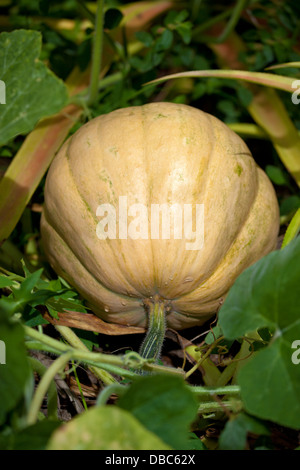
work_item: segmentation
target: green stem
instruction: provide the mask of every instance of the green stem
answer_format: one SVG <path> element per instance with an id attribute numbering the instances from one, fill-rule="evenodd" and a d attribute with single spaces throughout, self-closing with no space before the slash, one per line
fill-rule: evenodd
<path id="1" fill-rule="evenodd" d="M 185 377 L 186 379 L 196 371 L 204 362 L 210 355 L 212 350 L 214 349 L 217 343 L 223 340 L 223 337 L 220 337 L 215 341 L 201 357 L 193 367 L 187 372 L 186 371 Z"/>
<path id="2" fill-rule="evenodd" d="M 255 124 L 249 123 L 228 123 L 227 125 L 236 133 L 241 136 L 245 138 L 265 139 L 269 139 L 269 135 L 260 127 Z M 300 132 L 298 129 L 298 135 L 300 138 Z"/>
<path id="3" fill-rule="evenodd" d="M 47 408 L 48 414 L 47 412 L 48 418 L 58 419 L 57 418 L 57 401 L 58 399 L 56 385 L 54 381 L 55 380 L 52 380 L 48 388 L 48 397 Z M 44 365 L 38 360 L 32 357 L 28 357 L 29 361 L 33 370 L 42 378 L 48 370 L 46 366 Z"/>
<path id="4" fill-rule="evenodd" d="M 249 123 L 229 123 L 228 126 L 229 127 L 236 133 L 244 137 L 250 137 L 258 139 L 267 139 L 269 138 L 267 133 L 261 128 L 255 124 Z"/>
<path id="5" fill-rule="evenodd" d="M 123 76 L 122 72 L 117 72 L 115 73 L 107 76 L 101 79 L 101 80 L 98 85 L 98 91 L 120 81 L 123 77 Z M 86 105 L 86 90 L 84 90 L 74 95 L 70 96 L 69 100 L 69 104 L 74 104 L 82 107 Z"/>
<path id="6" fill-rule="evenodd" d="M 197 36 L 198 36 L 205 31 L 221 21 L 227 18 L 231 14 L 232 8 L 226 8 L 226 10 L 218 15 L 217 15 L 203 23 L 197 26 L 194 27 L 192 31 L 192 35 L 194 40 L 197 41 Z"/>
<path id="7" fill-rule="evenodd" d="M 236 368 L 235 366 L 232 376 L 231 381 L 232 385 L 237 383 L 237 377 L 241 368 L 245 364 L 249 357 L 249 342 L 244 339 L 243 340 L 240 349 L 234 358 L 234 359 L 236 363 Z M 229 365 L 226 367 L 230 367 L 230 363 Z"/>
<path id="8" fill-rule="evenodd" d="M 102 59 L 103 41 L 103 34 L 104 12 L 104 0 L 97 0 L 97 11 L 96 16 L 94 38 L 93 45 L 92 58 L 91 77 L 90 82 L 89 93 L 87 103 L 89 107 L 96 101 L 98 93 L 98 88 L 99 76 L 101 68 Z"/>
<path id="9" fill-rule="evenodd" d="M 98 396 L 96 404 L 96 406 L 103 406 L 105 405 L 112 394 L 117 394 L 115 395 L 121 396 L 127 391 L 127 387 L 123 385 L 119 384 L 113 384 L 107 387 L 106 387 L 102 390 Z"/>
<path id="10" fill-rule="evenodd" d="M 215 385 L 218 387 L 225 386 L 232 378 L 235 372 L 237 366 L 237 362 L 233 361 L 232 362 L 228 364 L 222 372 L 218 379 L 218 380 Z"/>
<path id="11" fill-rule="evenodd" d="M 72 362 L 72 368 L 75 378 L 78 388 L 80 392 L 82 402 L 85 410 L 87 411 L 88 408 L 84 396 L 81 385 L 77 372 L 77 367 L 73 359 Z"/>
<path id="12" fill-rule="evenodd" d="M 191 20 L 194 22 L 196 22 L 199 12 L 201 8 L 201 6 L 202 0 L 193 0 L 192 5 Z"/>
<path id="13" fill-rule="evenodd" d="M 221 403 L 223 404 L 216 402 L 207 402 L 201 403 L 201 404 L 198 409 L 198 413 L 200 414 L 204 414 L 217 412 L 227 410 L 236 412 L 242 410 L 243 406 L 242 402 L 239 400 L 235 400 L 233 401 L 225 401 Z"/>
<path id="14" fill-rule="evenodd" d="M 139 354 L 145 359 L 154 359 L 155 362 L 159 359 L 164 339 L 165 338 L 166 322 L 165 316 L 166 312 L 166 305 L 164 301 L 159 300 L 157 296 L 152 300 L 148 299 L 145 303 L 145 306 L 148 310 L 148 327 L 146 336 L 140 348 Z"/>
<path id="15" fill-rule="evenodd" d="M 136 366 L 132 363 L 128 366 L 129 361 L 126 355 L 122 356 L 117 356 L 106 354 L 98 353 L 72 348 L 62 342 L 48 336 L 40 333 L 36 330 L 28 326 L 24 326 L 25 335 L 35 341 L 24 342 L 29 349 L 48 351 L 58 355 L 71 350 L 73 359 L 96 367 L 100 367 L 115 374 L 132 379 L 136 379 L 138 377 L 136 373 L 131 370 L 128 370 L 127 367 L 133 368 L 138 370 L 140 367 L 150 372 L 158 372 L 169 375 L 184 375 L 184 372 L 180 369 L 176 369 L 171 367 L 167 367 L 149 363 L 145 361 L 141 365 L 138 360 Z"/>
<path id="16" fill-rule="evenodd" d="M 31 349 L 47 351 L 57 355 L 62 354 L 71 350 L 73 359 L 84 363 L 95 368 L 100 367 L 105 370 L 121 376 L 133 379 L 136 377 L 135 373 L 131 371 L 121 368 L 125 365 L 122 357 L 98 353 L 91 352 L 87 350 L 71 348 L 67 345 L 59 341 L 44 334 L 39 333 L 38 331 L 28 326 L 24 326 L 25 334 L 36 341 L 24 342 L 28 349 Z"/>
<path id="17" fill-rule="evenodd" d="M 237 0 L 236 4 L 234 8 L 231 16 L 225 28 L 221 34 L 216 40 L 217 42 L 221 43 L 228 38 L 229 34 L 233 31 L 239 20 L 242 12 L 245 8 L 247 6 L 248 0 Z"/>
<path id="18" fill-rule="evenodd" d="M 228 38 L 230 34 L 234 29 L 240 18 L 242 12 L 247 5 L 248 1 L 246 0 L 237 0 L 236 5 L 232 8 L 227 8 L 221 13 L 211 18 L 205 22 L 194 28 L 192 33 L 194 40 L 207 41 L 217 43 L 221 43 Z M 223 30 L 221 34 L 216 38 L 204 36 L 198 38 L 203 32 L 226 19 L 229 15 L 230 17 Z"/>
<path id="19" fill-rule="evenodd" d="M 68 351 L 57 359 L 52 364 L 42 377 L 37 388 L 29 409 L 27 420 L 28 425 L 32 425 L 36 422 L 38 418 L 38 414 L 42 404 L 45 395 L 51 384 L 54 379 L 55 375 L 61 371 L 68 362 L 72 355 L 71 351 Z"/>
<path id="20" fill-rule="evenodd" d="M 72 347 L 85 351 L 88 351 L 88 349 L 76 334 L 69 328 L 65 326 L 61 326 L 57 325 L 56 327 L 57 331 L 61 334 Z M 107 372 L 101 369 L 96 367 L 90 366 L 90 370 L 106 385 L 109 385 L 117 381 Z"/>
<path id="21" fill-rule="evenodd" d="M 204 398 L 209 397 L 215 395 L 221 395 L 240 396 L 240 387 L 236 385 L 227 385 L 229 386 L 219 387 L 214 387 L 208 388 L 210 387 L 195 386 L 189 387 L 190 389 L 193 393 L 201 398 Z"/>

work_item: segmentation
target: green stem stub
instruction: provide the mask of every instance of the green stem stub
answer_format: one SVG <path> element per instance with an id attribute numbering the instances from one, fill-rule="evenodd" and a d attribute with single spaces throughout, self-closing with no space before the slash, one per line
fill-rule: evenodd
<path id="1" fill-rule="evenodd" d="M 148 359 L 153 359 L 156 361 L 159 359 L 165 335 L 166 327 L 166 313 L 168 310 L 167 302 L 158 298 L 156 295 L 153 299 L 148 299 L 144 301 L 144 305 L 148 312 L 148 327 L 146 336 L 141 346 L 139 353 L 143 358 Z"/>

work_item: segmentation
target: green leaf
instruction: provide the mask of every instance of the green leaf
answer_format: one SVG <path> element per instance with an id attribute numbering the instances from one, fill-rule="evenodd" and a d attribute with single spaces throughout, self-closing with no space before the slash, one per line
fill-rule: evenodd
<path id="1" fill-rule="evenodd" d="M 4 343 L 0 343 L 2 354 L 0 365 L 0 425 L 4 423 L 7 415 L 10 412 L 20 403 L 25 395 L 27 387 L 32 381 L 31 369 L 28 362 L 26 351 L 24 344 L 24 333 L 21 324 L 13 319 L 1 309 L 0 324 L 0 340 Z"/>
<path id="2" fill-rule="evenodd" d="M 110 8 L 105 12 L 104 21 L 104 29 L 108 29 L 110 30 L 115 28 L 119 25 L 123 18 L 123 15 L 121 11 L 116 8 Z"/>
<path id="3" fill-rule="evenodd" d="M 246 441 L 248 432 L 250 432 L 258 435 L 269 435 L 270 433 L 266 426 L 255 419 L 256 418 L 251 417 L 244 413 L 240 413 L 237 417 L 231 419 L 226 423 L 225 427 L 220 436 L 219 443 L 219 448 L 222 450 L 244 450 L 246 445 Z"/>
<path id="4" fill-rule="evenodd" d="M 189 15 L 189 11 L 187 10 L 182 10 L 178 13 L 176 13 L 175 21 L 173 22 L 177 23 L 181 23 L 185 21 L 188 17 Z"/>
<path id="5" fill-rule="evenodd" d="M 218 109 L 223 112 L 223 113 L 229 117 L 231 117 L 236 120 L 238 115 L 238 112 L 233 102 L 229 100 L 220 100 L 217 105 Z"/>
<path id="6" fill-rule="evenodd" d="M 207 448 L 198 436 L 194 433 L 190 433 L 189 438 L 189 450 L 207 450 Z"/>
<path id="7" fill-rule="evenodd" d="M 9 287 L 15 285 L 15 282 L 13 280 L 6 276 L 2 275 L 0 275 L 0 288 Z"/>
<path id="8" fill-rule="evenodd" d="M 14 314 L 15 313 L 21 313 L 22 308 L 22 303 L 18 301 L 14 301 L 14 299 L 10 296 L 8 297 L 2 297 L 0 300 L 0 310 L 1 314 L 5 314 L 10 316 Z"/>
<path id="9" fill-rule="evenodd" d="M 173 40 L 173 32 L 169 30 L 167 28 L 157 40 L 156 43 L 156 48 L 155 46 L 156 51 L 163 51 L 168 49 L 171 47 Z"/>
<path id="10" fill-rule="evenodd" d="M 300 338 L 299 295 L 300 263 L 300 237 L 291 242 L 282 250 L 271 253 L 243 272 L 238 278 L 231 289 L 219 313 L 219 323 L 226 338 L 235 339 L 255 331 L 260 328 L 268 327 L 273 334 L 268 346 L 254 354 L 240 370 L 238 377 L 238 383 L 241 387 L 241 395 L 246 409 L 249 413 L 264 419 L 271 420 L 285 426 L 298 429 L 300 425 L 300 367 L 292 362 L 292 343 Z"/>
<path id="11" fill-rule="evenodd" d="M 171 10 L 167 12 L 167 14 L 164 19 L 164 25 L 168 27 L 169 26 L 171 26 L 176 23 L 176 21 L 178 13 L 174 10 Z"/>
<path id="12" fill-rule="evenodd" d="M 33 289 L 37 283 L 43 271 L 43 269 L 39 269 L 27 277 L 25 279 L 18 288 L 13 288 L 12 290 L 14 294 L 15 299 L 20 300 L 25 300 L 30 299 L 32 294 L 31 294 Z"/>
<path id="13" fill-rule="evenodd" d="M 67 104 L 68 97 L 66 85 L 54 75 L 39 59 L 42 41 L 41 32 L 28 30 L 16 30 L 10 33 L 4 32 L 0 34 L 0 78 L 4 81 L 6 88 L 6 105 L 1 105 L 0 124 L 1 132 L 0 145 L 4 144 L 19 134 L 24 134 L 30 132 L 41 118 L 54 114 Z"/>
<path id="14" fill-rule="evenodd" d="M 51 435 L 60 425 L 59 421 L 44 420 L 39 422 L 34 425 L 27 427 L 15 433 L 10 434 L 6 436 L 0 436 L 0 448 L 4 450 L 44 450 Z"/>
<path id="15" fill-rule="evenodd" d="M 272 336 L 268 328 L 262 328 L 258 330 L 258 333 L 260 337 L 261 337 L 263 341 L 268 342 L 270 341 Z"/>
<path id="16" fill-rule="evenodd" d="M 221 336 L 223 334 L 221 329 L 219 325 L 218 325 L 215 327 L 211 328 L 211 331 L 206 335 L 205 339 L 205 343 L 209 345 L 215 342 L 215 340 Z"/>
<path id="17" fill-rule="evenodd" d="M 148 450 L 168 450 L 171 448 L 148 430 L 134 417 L 130 413 L 115 406 L 102 406 L 91 408 L 82 414 L 77 416 L 54 432 L 47 446 L 47 450 Z"/>
<path id="18" fill-rule="evenodd" d="M 247 88 L 240 86 L 238 86 L 237 89 L 237 94 L 243 106 L 248 107 L 250 104 L 253 98 L 253 93 Z"/>
<path id="19" fill-rule="evenodd" d="M 191 40 L 192 31 L 192 23 L 187 21 L 188 22 L 185 22 L 180 24 L 176 27 L 176 31 L 178 32 L 182 39 L 185 44 L 189 44 Z"/>
<path id="20" fill-rule="evenodd" d="M 293 364 L 291 359 L 293 351 L 289 343 L 285 344 L 284 340 L 276 340 L 272 346 L 263 349 L 255 354 L 258 354 L 241 369 L 238 378 L 238 383 L 241 387 L 241 395 L 247 411 L 252 414 L 264 419 L 273 421 L 285 426 L 297 429 L 300 427 L 300 406 L 299 402 L 300 386 L 300 371 L 299 365 Z M 300 337 L 298 329 L 298 338 Z"/>
<path id="21" fill-rule="evenodd" d="M 60 287 L 60 280 L 54 284 L 44 281 L 40 279 L 43 269 L 41 269 L 31 273 L 28 271 L 25 272 L 26 276 L 21 283 L 14 283 L 10 287 L 12 292 L 10 296 L 0 298 L 0 308 L 8 314 L 19 313 L 26 313 L 26 309 L 30 306 L 33 307 L 48 302 L 50 298 L 57 297 L 58 293 L 53 290 L 53 286 Z M 64 288 L 59 295 L 66 295 L 68 300 L 61 300 L 72 308 L 78 306 L 79 310 L 84 311 L 86 310 L 74 300 L 69 298 L 77 293 L 67 291 L 67 293 Z M 35 314 L 40 318 L 32 319 L 28 324 L 41 324 L 45 323 L 42 317 L 38 311 L 34 310 Z M 59 297 L 56 303 L 61 304 Z M 28 320 L 28 316 L 27 314 L 26 320 Z M 35 323 L 36 320 L 39 323 Z"/>
<path id="22" fill-rule="evenodd" d="M 136 38 L 141 42 L 147 47 L 150 47 L 153 43 L 154 41 L 152 36 L 149 32 L 145 31 L 139 31 L 135 33 Z"/>
<path id="23" fill-rule="evenodd" d="M 265 169 L 266 172 L 268 176 L 271 180 L 274 183 L 278 185 L 286 185 L 288 182 L 286 175 L 283 172 L 279 167 L 272 165 L 267 165 Z"/>
<path id="24" fill-rule="evenodd" d="M 290 196 L 283 200 L 283 201 L 280 205 L 280 215 L 284 215 L 289 214 L 294 211 L 296 211 L 299 207 L 300 209 L 300 197 L 295 195 L 291 196 Z"/>
<path id="25" fill-rule="evenodd" d="M 27 305 L 22 313 L 22 317 L 24 322 L 27 326 L 34 327 L 40 325 L 44 325 L 50 323 L 46 320 L 45 320 L 40 312 L 34 308 Z"/>
<path id="26" fill-rule="evenodd" d="M 58 312 L 63 312 L 61 311 L 68 310 L 75 311 L 85 313 L 87 312 L 87 310 L 81 303 L 80 304 L 78 299 L 71 299 L 69 295 L 67 298 L 65 294 L 61 294 L 61 295 L 53 297 L 50 298 L 46 303 L 47 307 L 49 307 Z"/>
<path id="27" fill-rule="evenodd" d="M 143 377 L 133 383 L 130 388 L 120 399 L 118 403 L 120 407 L 129 411 L 150 431 L 156 434 L 165 442 L 173 448 L 178 449 L 185 449 L 189 447 L 188 440 L 188 436 L 189 426 L 196 417 L 197 409 L 197 404 L 192 393 L 181 378 L 156 375 L 156 376 Z"/>
<path id="28" fill-rule="evenodd" d="M 40 269 L 28 275 L 28 272 L 25 279 L 18 288 L 12 288 L 13 295 L 16 300 L 23 303 L 24 305 L 29 304 L 33 307 L 40 304 L 44 304 L 48 299 L 52 297 L 57 296 L 57 292 L 53 291 L 53 285 L 48 282 L 44 281 L 40 279 L 43 269 Z M 36 286 L 37 290 L 33 291 Z M 74 304 L 72 302 L 72 307 Z"/>
<path id="29" fill-rule="evenodd" d="M 98 346 L 97 337 L 98 333 L 93 332 L 74 328 L 73 330 L 76 334 L 90 351 L 93 351 L 93 348 Z"/>
<path id="30" fill-rule="evenodd" d="M 263 50 L 263 54 L 265 57 L 265 58 L 269 63 L 273 61 L 274 59 L 274 53 L 272 47 L 269 45 L 264 45 Z"/>
<path id="31" fill-rule="evenodd" d="M 153 55 L 151 50 L 150 49 L 143 59 L 139 57 L 135 56 L 130 57 L 130 63 L 132 67 L 136 69 L 140 72 L 143 73 L 152 69 L 153 67 Z"/>
<path id="32" fill-rule="evenodd" d="M 206 335 L 205 340 L 204 340 L 206 344 L 211 345 L 219 338 L 223 335 L 222 331 L 219 325 L 217 323 L 217 327 L 211 328 L 211 331 Z M 220 349 L 218 348 L 223 347 L 225 352 L 226 349 L 229 350 L 233 342 L 234 341 L 230 340 L 222 339 L 211 352 L 211 354 L 218 354 Z"/>

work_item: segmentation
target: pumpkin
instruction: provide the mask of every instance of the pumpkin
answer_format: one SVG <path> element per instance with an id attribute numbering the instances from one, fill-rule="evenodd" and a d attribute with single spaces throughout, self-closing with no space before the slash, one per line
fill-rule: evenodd
<path id="1" fill-rule="evenodd" d="M 99 116 L 84 125 L 64 143 L 51 165 L 46 180 L 44 205 L 41 222 L 41 232 L 45 251 L 54 270 L 76 288 L 88 302 L 95 314 L 105 321 L 124 325 L 145 326 L 162 331 L 165 317 L 168 326 L 177 330 L 202 324 L 216 312 L 234 281 L 243 270 L 276 247 L 279 224 L 278 204 L 273 187 L 265 173 L 258 167 L 243 140 L 217 118 L 190 106 L 165 102 L 121 109 Z M 163 212 L 162 204 L 168 212 Z"/>

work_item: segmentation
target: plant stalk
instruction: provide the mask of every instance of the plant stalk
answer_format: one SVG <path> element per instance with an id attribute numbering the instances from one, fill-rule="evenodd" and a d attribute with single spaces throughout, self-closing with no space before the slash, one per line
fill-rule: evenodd
<path id="1" fill-rule="evenodd" d="M 117 356 L 106 354 L 92 352 L 73 348 L 57 340 L 39 332 L 31 327 L 24 326 L 25 335 L 34 340 L 24 344 L 31 349 L 44 350 L 57 354 L 61 354 L 70 351 L 72 352 L 72 359 L 82 362 L 86 364 L 102 368 L 118 375 L 133 379 L 138 377 L 136 373 L 127 369 L 127 367 L 139 369 L 139 366 L 134 367 L 134 364 L 128 360 L 126 356 Z M 145 370 L 152 372 L 159 372 L 163 374 L 179 375 L 183 376 L 184 372 L 180 369 L 176 369 L 171 367 L 167 367 L 149 363 L 139 364 Z"/>
<path id="2" fill-rule="evenodd" d="M 219 402 L 207 402 L 201 403 L 201 404 L 198 409 L 198 414 L 205 414 L 219 412 L 224 412 L 225 410 L 237 412 L 243 409 L 243 403 L 239 400 L 235 400 L 233 401 L 226 401 L 218 403 Z"/>
<path id="3" fill-rule="evenodd" d="M 56 325 L 57 330 L 66 340 L 72 347 L 85 351 L 88 351 L 88 349 L 76 334 L 69 327 Z M 105 371 L 101 369 L 96 367 L 90 366 L 89 368 L 105 385 L 109 385 L 117 382 L 112 375 Z"/>
<path id="4" fill-rule="evenodd" d="M 217 343 L 223 340 L 223 337 L 221 337 L 216 340 L 200 358 L 196 363 L 185 375 L 185 377 L 186 379 L 196 371 L 204 362 L 209 356 L 216 345 Z"/>
<path id="5" fill-rule="evenodd" d="M 232 397 L 239 397 L 240 395 L 240 387 L 237 385 L 226 385 L 228 386 L 216 387 L 212 387 L 194 386 L 190 387 L 190 389 L 194 394 L 202 399 L 205 398 L 210 397 L 214 395 L 229 395 Z"/>
<path id="6" fill-rule="evenodd" d="M 97 398 L 96 406 L 102 406 L 106 405 L 107 402 L 112 394 L 115 394 L 120 397 L 121 396 L 127 391 L 127 387 L 125 385 L 117 384 L 113 384 L 109 386 L 104 388 L 99 394 Z"/>
<path id="7" fill-rule="evenodd" d="M 233 9 L 231 16 L 225 27 L 223 31 L 217 39 L 215 39 L 216 42 L 221 43 L 225 40 L 227 39 L 227 38 L 234 29 L 238 22 L 243 11 L 247 5 L 248 1 L 249 0 L 237 0 L 236 4 Z"/>
<path id="8" fill-rule="evenodd" d="M 32 425 L 36 422 L 38 417 L 38 413 L 42 404 L 44 397 L 51 384 L 54 379 L 55 375 L 63 369 L 70 359 L 72 354 L 69 350 L 53 362 L 53 363 L 45 373 L 42 378 L 36 390 L 35 394 L 31 403 L 27 418 L 28 425 Z"/>
<path id="9" fill-rule="evenodd" d="M 148 327 L 146 336 L 140 348 L 139 355 L 145 359 L 154 359 L 155 362 L 159 359 L 163 343 L 165 337 L 166 325 L 166 303 L 158 298 L 156 295 L 155 298 L 150 300 L 145 301 L 145 307 L 148 311 Z"/>
<path id="10" fill-rule="evenodd" d="M 48 393 L 47 414 L 48 418 L 57 419 L 57 402 L 58 398 L 56 386 L 55 382 L 52 380 L 48 388 Z M 28 357 L 29 361 L 33 370 L 42 378 L 48 370 L 46 366 L 44 365 L 38 360 L 32 357 Z"/>

